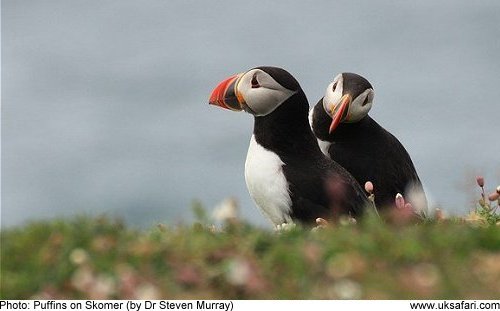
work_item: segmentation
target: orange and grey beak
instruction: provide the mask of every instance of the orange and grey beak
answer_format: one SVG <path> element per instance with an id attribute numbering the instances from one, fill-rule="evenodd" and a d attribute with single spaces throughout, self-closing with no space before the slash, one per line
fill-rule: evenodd
<path id="1" fill-rule="evenodd" d="M 329 133 L 331 134 L 342 121 L 346 118 L 348 110 L 348 106 L 350 105 L 351 101 L 351 95 L 347 94 L 343 96 L 342 97 L 339 104 L 335 106 L 332 107 L 331 112 L 332 120 L 331 124 L 329 128 Z"/>
<path id="2" fill-rule="evenodd" d="M 219 106 L 223 108 L 235 111 L 242 111 L 244 102 L 243 98 L 239 97 L 236 88 L 238 82 L 242 74 L 238 74 L 230 77 L 224 80 L 217 85 L 212 92 L 209 100 L 209 104 Z"/>

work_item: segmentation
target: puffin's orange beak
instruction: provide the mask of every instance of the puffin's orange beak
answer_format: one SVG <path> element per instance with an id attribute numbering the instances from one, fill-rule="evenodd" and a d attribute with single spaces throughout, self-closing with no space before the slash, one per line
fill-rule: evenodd
<path id="1" fill-rule="evenodd" d="M 217 85 L 212 92 L 209 100 L 209 104 L 219 106 L 223 108 L 235 111 L 239 111 L 243 110 L 243 106 L 238 97 L 236 88 L 239 77 L 243 74 L 238 74 L 230 77 L 224 80 Z"/>
<path id="2" fill-rule="evenodd" d="M 342 97 L 339 105 L 333 107 L 332 110 L 332 120 L 331 124 L 329 128 L 329 133 L 331 134 L 345 117 L 347 110 L 348 107 L 351 102 L 351 97 L 348 93 Z"/>

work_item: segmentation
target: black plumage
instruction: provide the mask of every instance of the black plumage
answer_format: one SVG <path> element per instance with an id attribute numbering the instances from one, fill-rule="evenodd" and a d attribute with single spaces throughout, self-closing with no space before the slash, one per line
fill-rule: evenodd
<path id="1" fill-rule="evenodd" d="M 381 126 L 367 114 L 356 122 L 342 122 L 329 134 L 329 128 L 332 118 L 324 109 L 323 97 L 313 108 L 312 122 L 311 126 L 316 137 L 320 140 L 332 143 L 326 151 L 331 158 L 341 165 L 353 175 L 360 184 L 364 185 L 368 180 L 374 184 L 375 203 L 380 210 L 394 205 L 395 196 L 399 193 L 405 197 L 411 190 L 423 195 L 422 185 L 409 154 L 397 138 Z M 368 81 L 362 77 L 355 74 L 347 74 L 343 73 L 343 95 L 348 94 L 354 99 L 371 87 Z M 426 202 L 417 202 L 418 204 L 426 206 Z M 425 195 L 419 197 L 425 201 Z"/>

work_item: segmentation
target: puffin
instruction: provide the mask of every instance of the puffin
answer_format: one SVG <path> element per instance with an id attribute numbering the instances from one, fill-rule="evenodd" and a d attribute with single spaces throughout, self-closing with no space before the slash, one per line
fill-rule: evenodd
<path id="1" fill-rule="evenodd" d="M 286 226 L 299 224 L 306 225 L 314 224 L 318 219 L 336 221 L 344 215 L 355 219 L 361 215 L 369 202 L 362 188 L 350 173 L 336 162 L 326 157 L 320 150 L 308 121 L 309 104 L 305 94 L 296 79 L 288 72 L 282 68 L 267 66 L 261 66 L 229 77 L 218 84 L 211 93 L 209 103 L 232 111 L 244 111 L 254 116 L 254 126 L 245 163 L 245 180 L 249 194 L 262 214 L 278 229 Z"/>
<path id="2" fill-rule="evenodd" d="M 374 89 L 367 79 L 357 74 L 345 72 L 337 75 L 327 88 L 325 94 L 310 111 L 309 116 L 310 124 L 322 152 L 327 156 L 338 163 L 351 173 L 362 186 L 369 181 L 374 185 L 374 196 L 377 209 L 382 210 L 395 206 L 395 198 L 399 194 L 409 199 L 417 215 L 426 214 L 427 202 L 421 182 L 409 154 L 398 139 L 392 134 L 386 130 L 368 115 L 373 103 L 374 95 Z"/>

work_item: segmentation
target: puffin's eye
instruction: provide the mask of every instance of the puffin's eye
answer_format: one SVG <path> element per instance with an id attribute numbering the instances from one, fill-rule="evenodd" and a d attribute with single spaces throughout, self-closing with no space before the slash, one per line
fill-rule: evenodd
<path id="1" fill-rule="evenodd" d="M 256 75 L 253 75 L 251 82 L 251 87 L 254 88 L 259 88 L 260 86 L 260 85 L 257 80 Z"/>
<path id="2" fill-rule="evenodd" d="M 368 103 L 369 99 L 369 98 L 368 94 L 365 98 L 364 102 L 363 102 L 362 106 L 364 106 Z"/>
<path id="3" fill-rule="evenodd" d="M 335 82 L 332 87 L 332 91 L 335 92 L 338 82 Z"/>

